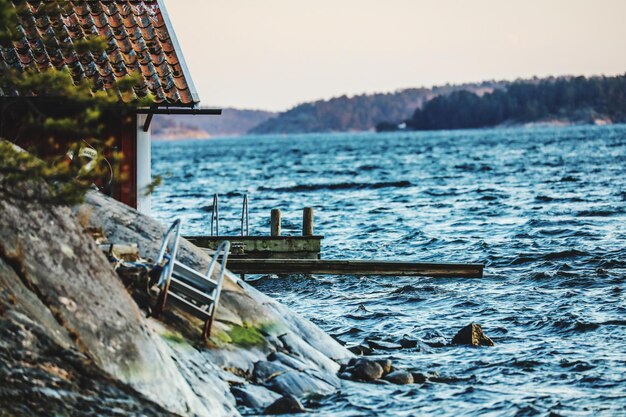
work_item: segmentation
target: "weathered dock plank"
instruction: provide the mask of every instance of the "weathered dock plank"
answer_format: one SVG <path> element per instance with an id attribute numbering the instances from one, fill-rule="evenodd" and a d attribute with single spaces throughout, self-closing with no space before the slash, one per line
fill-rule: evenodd
<path id="1" fill-rule="evenodd" d="M 339 260 L 269 259 L 229 259 L 228 268 L 235 273 L 242 274 L 315 274 L 338 275 L 380 275 L 403 276 L 451 277 L 479 278 L 483 276 L 484 264 L 434 263 L 426 263 L 387 261 Z"/>

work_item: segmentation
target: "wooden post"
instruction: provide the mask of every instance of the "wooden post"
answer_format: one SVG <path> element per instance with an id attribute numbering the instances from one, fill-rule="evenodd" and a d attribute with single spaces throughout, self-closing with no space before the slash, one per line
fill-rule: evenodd
<path id="1" fill-rule="evenodd" d="M 280 236 L 281 234 L 281 214 L 280 209 L 272 209 L 271 214 L 271 236 Z"/>
<path id="2" fill-rule="evenodd" d="M 302 236 L 312 236 L 314 228 L 314 211 L 312 207 L 305 207 L 303 210 L 303 227 Z"/>

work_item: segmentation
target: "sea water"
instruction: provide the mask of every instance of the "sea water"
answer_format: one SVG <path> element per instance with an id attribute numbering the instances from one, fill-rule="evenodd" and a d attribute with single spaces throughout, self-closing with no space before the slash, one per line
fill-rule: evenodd
<path id="1" fill-rule="evenodd" d="M 283 210 L 283 234 L 301 234 L 302 207 L 315 207 L 315 233 L 325 235 L 321 257 L 439 262 L 485 262 L 485 275 L 483 279 L 337 276 L 256 277 L 255 286 L 311 320 L 343 343 L 356 344 L 372 338 L 393 343 L 405 337 L 420 341 L 415 349 L 376 350 L 374 358 L 391 358 L 397 366 L 436 376 L 426 384 L 401 386 L 365 384 L 347 381 L 339 394 L 308 401 L 314 415 L 360 416 L 465 415 L 521 416 L 626 415 L 626 126 L 615 126 L 426 132 L 323 134 L 226 138 L 203 141 L 157 142 L 153 149 L 154 172 L 165 180 L 152 196 L 154 214 L 164 222 L 183 217 L 186 234 L 209 234 L 213 193 L 220 194 L 221 234 L 239 234 L 243 193 L 249 194 L 251 234 L 269 235 L 271 208 Z M 480 323 L 496 347 L 438 346 L 447 344 L 459 329 L 472 322 Z"/>

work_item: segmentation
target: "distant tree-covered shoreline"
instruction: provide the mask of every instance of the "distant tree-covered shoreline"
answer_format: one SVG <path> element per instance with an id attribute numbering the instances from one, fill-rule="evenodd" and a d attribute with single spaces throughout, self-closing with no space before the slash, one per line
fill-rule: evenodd
<path id="1" fill-rule="evenodd" d="M 409 120 L 381 122 L 376 126 L 378 131 L 389 131 L 404 128 L 411 130 L 428 130 L 461 129 L 491 127 L 506 124 L 518 124 L 554 120 L 563 120 L 575 123 L 591 123 L 599 120 L 615 123 L 626 123 L 626 75 L 611 77 L 576 77 L 541 80 L 537 82 L 520 81 L 512 83 L 504 88 L 480 95 L 470 91 L 461 90 L 435 97 L 416 110 Z"/>
<path id="2" fill-rule="evenodd" d="M 363 94 L 350 97 L 344 95 L 340 97 L 301 104 L 281 113 L 275 115 L 248 131 L 252 134 L 277 134 L 364 131 L 372 130 L 380 122 L 384 120 L 402 120 L 410 116 L 416 108 L 438 95 L 445 94 L 460 90 L 466 90 L 480 93 L 503 87 L 507 82 L 495 81 L 486 81 L 481 83 L 457 85 L 447 85 L 430 88 L 413 88 L 401 90 L 391 93 Z"/>

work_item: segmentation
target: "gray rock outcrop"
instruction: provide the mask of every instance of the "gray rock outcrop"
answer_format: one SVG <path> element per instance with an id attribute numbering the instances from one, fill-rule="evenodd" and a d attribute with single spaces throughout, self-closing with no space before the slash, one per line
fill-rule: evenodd
<path id="1" fill-rule="evenodd" d="M 277 395 L 333 392 L 338 385 L 335 375 L 339 367 L 335 360 L 350 358 L 351 354 L 313 324 L 229 274 L 219 307 L 210 346 L 201 345 L 200 323 L 176 309 L 168 308 L 160 319 L 146 318 L 146 311 L 139 308 L 85 228 L 92 227 L 102 228 L 110 242 L 117 243 L 137 243 L 141 257 L 154 259 L 164 230 L 160 223 L 94 191 L 88 195 L 86 203 L 73 211 L 65 207 L 38 206 L 21 201 L 0 201 L 0 393 L 0 408 L 12 415 L 69 415 L 71 408 L 54 408 L 56 404 L 78 404 L 71 415 L 101 414 L 150 415 L 191 415 L 216 417 L 238 415 L 233 387 L 249 392 L 274 392 L 258 403 L 260 409 Z M 287 371 L 259 384 L 252 380 L 256 364 L 263 361 L 280 363 Z M 199 269 L 208 267 L 209 257 L 185 240 L 181 253 L 183 260 Z"/>

